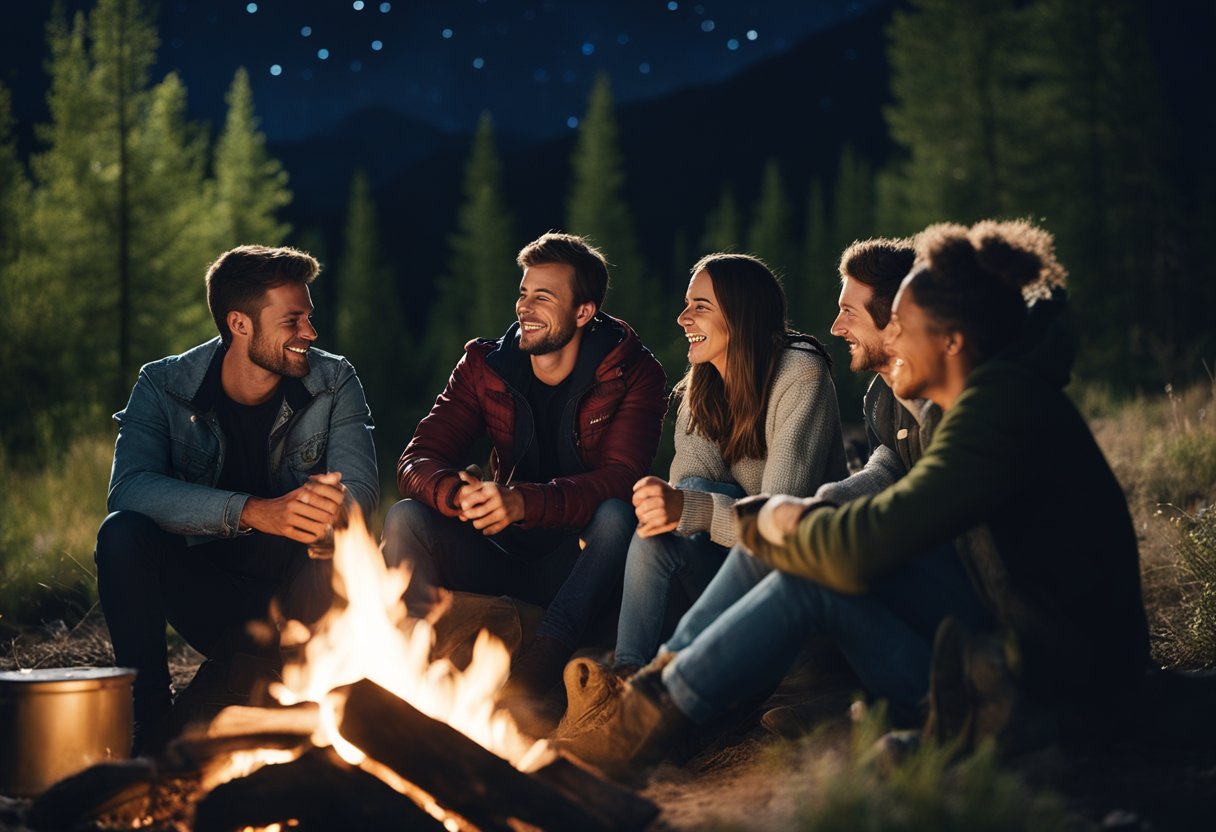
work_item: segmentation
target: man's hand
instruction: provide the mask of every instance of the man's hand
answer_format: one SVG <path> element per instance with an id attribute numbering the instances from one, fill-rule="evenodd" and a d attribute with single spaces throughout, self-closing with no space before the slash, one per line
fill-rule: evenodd
<path id="1" fill-rule="evenodd" d="M 638 521 L 637 533 L 640 537 L 645 538 L 672 531 L 678 527 L 682 514 L 684 503 L 684 495 L 682 491 L 673 487 L 659 477 L 647 476 L 636 482 L 633 487 L 632 501 Z"/>
<path id="2" fill-rule="evenodd" d="M 341 483 L 341 472 L 329 472 L 311 476 L 304 485 L 280 497 L 269 499 L 251 497 L 246 501 L 240 520 L 242 526 L 310 545 L 326 535 L 336 519 L 344 501 L 346 489 Z"/>
<path id="3" fill-rule="evenodd" d="M 763 538 L 775 546 L 783 546 L 787 536 L 796 529 L 800 518 L 807 505 L 806 501 L 787 495 L 777 495 L 766 501 L 757 515 L 757 528 Z"/>
<path id="4" fill-rule="evenodd" d="M 458 490 L 456 500 L 460 508 L 459 520 L 470 522 L 486 536 L 495 535 L 524 517 L 524 497 L 511 487 L 501 486 L 495 482 L 479 480 L 469 473 L 462 470 L 460 477 L 466 484 Z"/>

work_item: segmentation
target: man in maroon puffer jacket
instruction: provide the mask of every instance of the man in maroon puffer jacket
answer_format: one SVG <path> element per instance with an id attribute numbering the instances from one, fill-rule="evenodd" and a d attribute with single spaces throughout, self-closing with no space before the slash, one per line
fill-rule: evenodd
<path id="1" fill-rule="evenodd" d="M 664 371 L 628 324 L 600 311 L 609 281 L 605 257 L 579 237 L 551 232 L 522 248 L 516 261 L 523 270 L 515 321 L 499 340 L 472 340 L 427 417 L 421 421 L 396 468 L 402 500 L 391 508 L 385 520 L 384 551 L 389 564 L 410 563 L 414 574 L 406 598 L 414 615 L 426 611 L 440 587 L 492 595 L 508 595 L 547 607 L 537 634 L 513 664 L 510 687 L 517 693 L 540 695 L 558 682 L 563 667 L 596 617 L 611 613 L 619 596 L 627 548 L 637 521 L 630 500 L 633 483 L 647 474 L 658 445 L 666 404 Z M 465 469 L 475 445 L 487 434 L 493 447 L 485 480 Z"/>

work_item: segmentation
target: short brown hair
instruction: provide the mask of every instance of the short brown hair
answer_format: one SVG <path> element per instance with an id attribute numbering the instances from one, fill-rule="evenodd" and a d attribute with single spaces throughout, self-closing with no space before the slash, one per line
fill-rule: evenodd
<path id="1" fill-rule="evenodd" d="M 872 295 L 865 307 L 879 329 L 884 329 L 889 322 L 894 298 L 903 279 L 912 268 L 915 258 L 914 240 L 902 238 L 874 238 L 855 242 L 843 252 L 839 266 L 841 280 L 848 276 L 871 288 Z"/>
<path id="2" fill-rule="evenodd" d="M 311 284 L 322 269 L 319 262 L 308 253 L 289 247 L 269 247 L 258 245 L 243 245 L 221 254 L 209 267 L 206 274 L 207 298 L 209 308 L 223 342 L 229 344 L 232 336 L 227 323 L 227 314 L 235 309 L 256 320 L 265 303 L 266 290 L 287 284 Z"/>
<path id="3" fill-rule="evenodd" d="M 517 265 L 522 269 L 531 266 L 559 263 L 571 266 L 574 271 L 573 291 L 575 305 L 589 301 L 599 310 L 602 305 L 609 286 L 608 264 L 602 253 L 581 236 L 551 231 L 522 247 L 517 257 Z"/>

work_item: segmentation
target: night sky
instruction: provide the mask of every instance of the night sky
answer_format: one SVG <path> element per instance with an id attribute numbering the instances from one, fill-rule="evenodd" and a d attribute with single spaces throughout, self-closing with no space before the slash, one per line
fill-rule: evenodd
<path id="1" fill-rule="evenodd" d="M 781 52 L 807 35 L 872 6 L 880 0 L 750 0 L 746 2 L 667 0 L 448 0 L 388 0 L 236 1 L 162 0 L 156 13 L 162 42 L 156 76 L 177 68 L 187 86 L 192 114 L 218 125 L 224 114 L 223 94 L 237 67 L 246 66 L 253 81 L 257 109 L 271 141 L 297 139 L 331 128 L 344 117 L 363 108 L 384 108 L 408 115 L 450 132 L 470 133 L 481 110 L 490 109 L 500 129 L 525 137 L 550 137 L 575 127 L 597 72 L 608 71 L 619 104 L 660 97 L 682 88 L 723 80 L 762 58 Z M 1 79 L 13 89 L 18 120 L 45 120 L 45 28 L 52 2 L 11 3 L 0 35 Z M 91 8 L 92 2 L 66 2 L 68 11 Z"/>

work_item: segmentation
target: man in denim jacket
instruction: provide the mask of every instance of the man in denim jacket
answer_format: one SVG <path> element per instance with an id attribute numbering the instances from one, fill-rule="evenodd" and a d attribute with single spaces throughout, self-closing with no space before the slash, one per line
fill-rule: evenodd
<path id="1" fill-rule="evenodd" d="M 165 633 L 166 621 L 208 659 L 191 684 L 193 708 L 239 701 L 249 693 L 251 668 L 262 673 L 277 666 L 277 646 L 258 645 L 248 632 L 249 622 L 266 617 L 272 597 L 290 617 L 312 618 L 328 607 L 328 562 L 308 558 L 308 546 L 327 539 L 346 499 L 369 514 L 379 497 L 370 412 L 353 367 L 345 359 L 311 347 L 318 336 L 309 319 L 313 310 L 308 287 L 321 268 L 312 256 L 293 249 L 243 245 L 220 256 L 207 271 L 208 304 L 221 335 L 184 353 L 143 366 L 126 408 L 114 416 L 119 426 L 108 498 L 109 514 L 99 530 L 96 553 L 99 593 L 118 664 L 135 668 L 135 750 L 150 750 L 191 714 L 185 704 L 171 720 Z"/>

